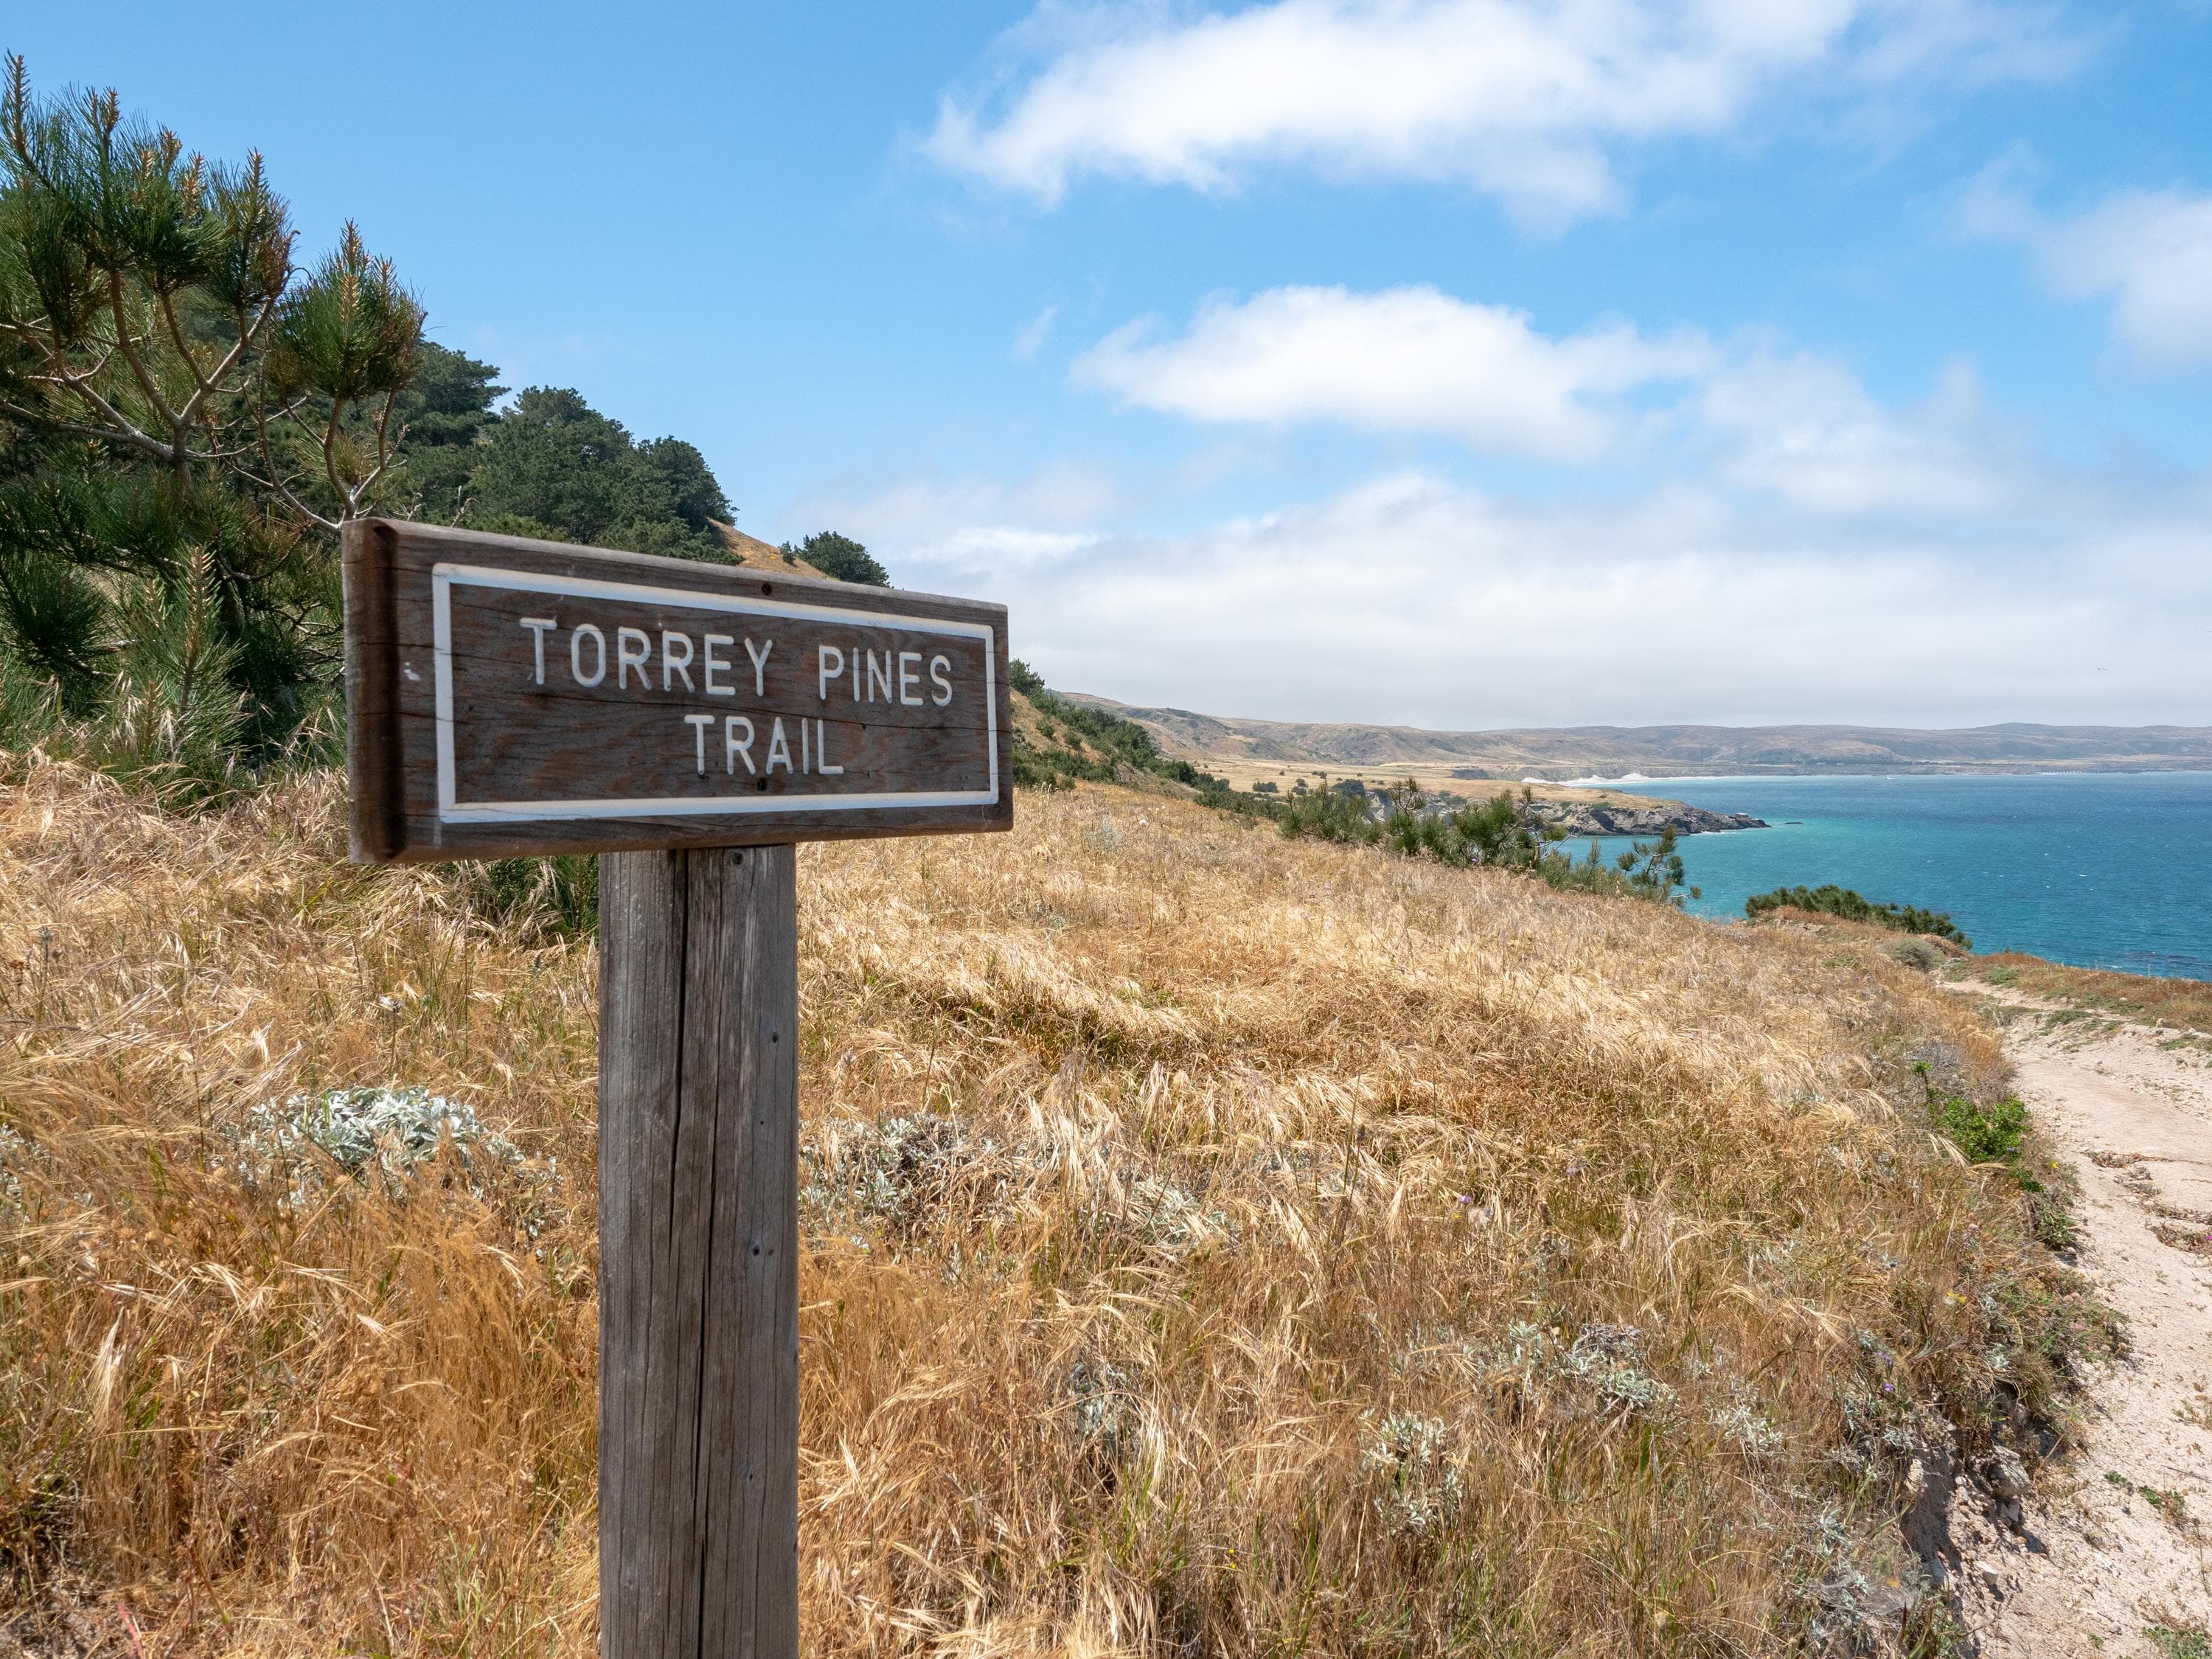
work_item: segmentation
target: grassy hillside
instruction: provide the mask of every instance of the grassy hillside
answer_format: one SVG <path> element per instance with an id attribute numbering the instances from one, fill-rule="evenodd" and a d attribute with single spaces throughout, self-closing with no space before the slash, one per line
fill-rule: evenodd
<path id="1" fill-rule="evenodd" d="M 769 570 L 782 574 L 796 574 L 817 580 L 825 579 L 825 574 L 809 562 L 773 544 L 718 521 L 710 526 L 727 561 L 742 568 Z"/>
<path id="2" fill-rule="evenodd" d="M 1972 1169 L 1929 1124 L 1968 1122 L 2003 1089 L 1993 1042 L 1969 1010 L 1873 951 L 1306 841 L 1168 798 L 1084 786 L 1024 800 L 1012 836 L 808 848 L 801 864 L 805 1641 L 811 1654 L 1711 1654 L 1859 1650 L 1881 1631 L 1935 1652 L 1941 1615 L 1919 1605 L 1897 1525 L 1919 1468 L 2063 1431 L 2066 1369 L 2088 1329 L 2063 1271 L 2034 1243 L 2017 1170 Z M 0 805 L 0 1623 L 58 1652 L 575 1655 L 594 1651 L 594 961 L 480 871 L 348 867 L 337 784 L 318 777 L 190 819 L 162 815 L 72 769 L 17 765 Z M 317 1091 L 415 1085 L 451 1102 L 442 1142 L 346 1140 Z"/>

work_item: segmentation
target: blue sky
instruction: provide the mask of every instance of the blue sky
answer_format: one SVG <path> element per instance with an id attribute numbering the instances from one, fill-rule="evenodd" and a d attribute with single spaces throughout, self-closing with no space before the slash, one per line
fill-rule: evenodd
<path id="1" fill-rule="evenodd" d="M 1778 720 L 2212 722 L 2212 3 L 2165 0 L 2114 9 L 1949 0 L 1794 0 L 1637 7 L 1608 0 L 1280 0 L 1249 5 L 389 5 L 371 41 L 342 9 L 225 6 L 22 7 L 0 27 L 42 88 L 104 84 L 211 155 L 263 149 L 313 253 L 351 216 L 422 294 L 435 337 L 499 363 L 509 385 L 572 385 L 643 437 L 674 432 L 704 449 L 751 532 L 775 540 L 834 526 L 865 538 L 904 585 L 1006 599 L 1018 648 L 1058 684 L 1214 712 L 1441 726 Z"/>

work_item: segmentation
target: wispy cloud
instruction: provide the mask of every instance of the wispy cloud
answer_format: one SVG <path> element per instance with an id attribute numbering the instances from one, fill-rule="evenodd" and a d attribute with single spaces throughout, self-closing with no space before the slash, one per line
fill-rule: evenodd
<path id="1" fill-rule="evenodd" d="M 1233 11 L 1191 14 L 1147 5 L 1079 9 L 1048 3 L 1009 36 L 994 96 L 947 95 L 924 149 L 943 166 L 1049 205 L 1085 174 L 1218 191 L 1234 189 L 1256 169 L 1289 165 L 1332 175 L 1454 179 L 1498 198 L 1527 219 L 1556 224 L 1616 207 L 1622 193 L 1612 155 L 1627 144 L 1730 131 L 1782 85 L 1807 82 L 1843 100 L 1909 85 L 1960 86 L 2065 74 L 2088 49 L 2054 9 L 1962 0 L 1773 0 L 1749 5 L 1617 0 L 1279 0 Z"/>
<path id="2" fill-rule="evenodd" d="M 2212 191 L 2179 188 L 2119 191 L 2072 217 L 2051 215 L 2038 207 L 2022 183 L 2027 164 L 2016 155 L 1996 162 L 1972 183 L 1961 198 L 1958 221 L 1966 234 L 2017 244 L 2028 251 L 2040 277 L 2051 290 L 2068 299 L 2110 299 L 2113 335 L 2138 360 L 2164 367 L 2212 362 Z"/>
<path id="3" fill-rule="evenodd" d="M 920 562 L 951 574 L 944 585 L 957 588 L 960 574 L 1066 559 L 1100 543 L 1105 524 L 1127 504 L 1122 493 L 1103 468 L 1063 460 L 1013 481 L 975 475 L 916 474 L 889 479 L 825 482 L 799 496 L 782 514 L 787 523 L 833 526 L 899 562 L 898 580 L 914 586 L 906 567 Z"/>
<path id="4" fill-rule="evenodd" d="M 1739 489 L 1776 496 L 1803 512 L 1828 516 L 1893 515 L 1970 522 L 1976 515 L 2000 515 L 2034 493 L 2038 482 L 2010 437 L 1988 419 L 1973 371 L 1963 363 L 1949 367 L 1923 404 L 1901 411 L 1882 408 L 1842 365 L 1813 353 L 1759 354 L 1713 376 L 1697 400 L 1705 439 L 1717 452 L 1717 477 Z"/>
<path id="5" fill-rule="evenodd" d="M 1059 312 L 1058 304 L 1048 304 L 1018 332 L 1011 349 L 1014 361 L 1026 362 L 1035 359 L 1048 337 Z"/>
<path id="6" fill-rule="evenodd" d="M 1935 516 L 1992 512 L 2018 499 L 2023 486 L 2017 440 L 1989 418 L 1972 368 L 1954 364 L 1921 404 L 1885 409 L 1839 362 L 1759 337 L 1719 343 L 1692 330 L 1652 337 L 1619 321 L 1554 337 L 1536 330 L 1524 313 L 1417 287 L 1363 294 L 1340 288 L 1291 288 L 1203 306 L 1186 331 L 1170 335 L 1150 318 L 1123 326 L 1075 361 L 1073 379 L 1115 394 L 1122 403 L 1212 425 L 1313 426 L 1446 437 L 1476 454 L 1573 465 L 1620 463 L 1695 477 L 1818 514 Z"/>

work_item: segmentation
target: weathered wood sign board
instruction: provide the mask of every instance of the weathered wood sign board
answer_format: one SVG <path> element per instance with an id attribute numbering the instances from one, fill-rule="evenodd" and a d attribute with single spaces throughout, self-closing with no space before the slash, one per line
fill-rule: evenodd
<path id="1" fill-rule="evenodd" d="M 353 826 L 357 856 L 405 861 L 575 851 L 773 844 L 797 840 L 1006 829 L 1012 823 L 1006 611 L 996 605 L 401 522 L 367 520 L 347 527 L 344 549 Z"/>

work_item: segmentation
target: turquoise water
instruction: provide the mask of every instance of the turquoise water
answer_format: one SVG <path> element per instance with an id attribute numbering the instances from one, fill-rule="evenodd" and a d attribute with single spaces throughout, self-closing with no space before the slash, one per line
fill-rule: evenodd
<path id="1" fill-rule="evenodd" d="M 1624 787 L 1718 811 L 1752 812 L 1775 828 L 1684 837 L 1680 844 L 1689 880 L 1704 892 L 1689 908 L 1698 914 L 1741 916 L 1745 897 L 1783 885 L 1839 884 L 1879 901 L 1910 903 L 1949 913 L 1980 951 L 2015 949 L 2066 963 L 2167 976 L 2212 979 L 2212 772 L 2021 776 L 1949 775 L 1668 780 Z M 1626 843 L 1606 842 L 1607 858 Z"/>

